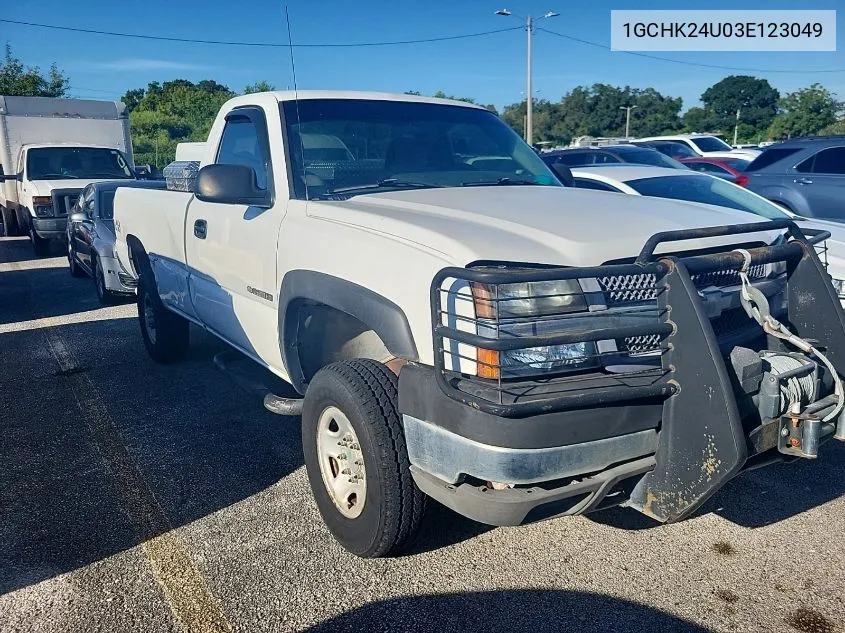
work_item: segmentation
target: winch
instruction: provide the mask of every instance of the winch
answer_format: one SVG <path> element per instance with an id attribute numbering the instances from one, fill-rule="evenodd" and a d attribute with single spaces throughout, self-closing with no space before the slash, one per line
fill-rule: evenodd
<path id="1" fill-rule="evenodd" d="M 762 422 L 761 431 L 752 435 L 752 441 L 771 442 L 771 433 L 777 429 L 777 447 L 781 453 L 809 458 L 816 458 L 823 424 L 832 428 L 838 418 L 837 437 L 845 436 L 845 416 L 840 415 L 845 405 L 845 394 L 841 380 L 829 359 L 810 341 L 797 336 L 771 315 L 767 297 L 749 282 L 748 271 L 752 256 L 743 249 L 736 249 L 745 259 L 739 275 L 742 282 L 741 305 L 750 318 L 758 323 L 766 334 L 800 350 L 796 352 L 765 350 L 759 352 L 738 346 L 731 353 L 730 359 L 742 391 L 749 394 Z M 820 400 L 818 395 L 832 386 L 834 393 Z"/>

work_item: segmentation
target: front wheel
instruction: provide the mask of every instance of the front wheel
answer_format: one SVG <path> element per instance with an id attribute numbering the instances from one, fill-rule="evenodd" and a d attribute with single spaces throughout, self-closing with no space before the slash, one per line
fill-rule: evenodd
<path id="1" fill-rule="evenodd" d="M 95 289 L 99 302 L 104 305 L 109 305 L 113 303 L 116 298 L 114 294 L 106 288 L 104 274 L 104 272 L 98 258 L 92 258 L 92 269 Z"/>
<path id="2" fill-rule="evenodd" d="M 138 300 L 139 320 L 142 336 L 146 349 L 155 362 L 168 363 L 179 359 L 186 353 L 189 343 L 189 324 L 186 319 L 168 310 L 160 300 L 154 281 L 142 276 L 138 289 Z"/>
<path id="3" fill-rule="evenodd" d="M 29 230 L 29 235 L 35 255 L 41 257 L 48 255 L 50 250 L 50 241 L 37 235 L 37 234 L 32 226 Z"/>
<path id="4" fill-rule="evenodd" d="M 68 239 L 68 258 L 69 270 L 72 277 L 80 278 L 86 276 L 84 270 L 79 266 L 72 240 Z"/>
<path id="5" fill-rule="evenodd" d="M 371 558 L 395 555 L 418 533 L 426 498 L 412 480 L 402 424 L 397 409 L 397 377 L 382 364 L 371 360 L 354 360 L 335 363 L 320 370 L 308 386 L 302 418 L 302 439 L 306 469 L 315 500 L 324 522 L 338 542 L 349 551 L 361 557 Z"/>

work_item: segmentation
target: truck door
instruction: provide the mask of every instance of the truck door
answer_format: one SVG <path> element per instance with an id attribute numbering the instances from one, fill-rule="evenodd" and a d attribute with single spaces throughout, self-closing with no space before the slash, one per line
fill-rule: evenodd
<path id="1" fill-rule="evenodd" d="M 241 204 L 212 203 L 194 199 L 189 205 L 185 230 L 186 256 L 189 272 L 189 288 L 196 313 L 205 325 L 242 350 L 271 364 L 281 367 L 281 356 L 278 344 L 276 253 L 279 232 L 289 196 L 286 191 L 275 191 L 274 206 L 264 209 Z M 227 115 L 216 158 L 216 163 L 245 165 L 253 170 L 259 188 L 273 190 L 271 151 L 265 112 L 259 107 L 235 108 Z M 278 150 L 281 162 L 281 141 Z"/>

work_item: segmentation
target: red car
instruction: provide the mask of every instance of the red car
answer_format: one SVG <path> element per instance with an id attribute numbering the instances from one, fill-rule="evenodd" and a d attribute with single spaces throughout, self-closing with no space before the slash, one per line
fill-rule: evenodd
<path id="1" fill-rule="evenodd" d="M 682 163 L 692 170 L 702 172 L 725 179 L 740 186 L 745 186 L 749 180 L 749 177 L 742 173 L 745 168 L 751 162 L 746 159 L 740 157 L 734 158 L 725 158 L 692 157 L 677 159 Z"/>

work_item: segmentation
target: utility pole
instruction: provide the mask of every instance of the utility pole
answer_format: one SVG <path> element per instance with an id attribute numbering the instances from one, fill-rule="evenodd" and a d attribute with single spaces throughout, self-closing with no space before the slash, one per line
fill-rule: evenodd
<path id="1" fill-rule="evenodd" d="M 631 106 L 620 106 L 619 109 L 626 110 L 626 118 L 625 137 L 626 139 L 630 138 L 630 127 L 631 111 L 639 106 L 633 105 Z"/>
<path id="2" fill-rule="evenodd" d="M 533 138 L 533 103 L 532 80 L 532 38 L 534 27 L 534 18 L 529 14 L 525 19 L 527 35 L 527 47 L 526 110 L 525 141 L 532 146 Z M 496 15 L 521 17 L 511 13 L 508 9 L 502 9 L 495 12 Z M 539 19 L 547 19 L 560 15 L 550 10 Z"/>
<path id="3" fill-rule="evenodd" d="M 738 108 L 736 114 L 736 120 L 733 141 L 733 146 L 736 147 L 738 138 L 738 125 L 740 120 L 741 108 Z"/>
<path id="4" fill-rule="evenodd" d="M 526 23 L 527 37 L 527 66 L 526 105 L 527 109 L 526 114 L 526 119 L 525 140 L 528 145 L 532 145 L 533 135 L 533 104 L 532 81 L 532 43 L 533 21 L 531 15 L 528 15 Z"/>

